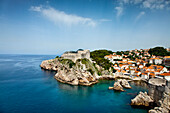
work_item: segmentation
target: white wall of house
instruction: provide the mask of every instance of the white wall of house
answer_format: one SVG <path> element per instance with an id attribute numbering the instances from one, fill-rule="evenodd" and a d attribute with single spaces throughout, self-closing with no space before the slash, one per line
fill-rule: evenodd
<path id="1" fill-rule="evenodd" d="M 165 76 L 165 79 L 169 81 L 170 81 L 170 76 Z"/>
<path id="2" fill-rule="evenodd" d="M 149 75 L 141 75 L 141 78 L 146 79 L 150 78 L 147 76 Z"/>
<path id="3" fill-rule="evenodd" d="M 139 68 L 143 68 L 145 66 L 141 65 L 140 64 Z"/>
<path id="4" fill-rule="evenodd" d="M 149 63 L 152 64 L 153 64 L 153 60 L 149 60 Z"/>
<path id="5" fill-rule="evenodd" d="M 122 56 L 118 55 L 114 55 L 113 57 L 112 55 L 112 59 L 122 59 Z"/>
<path id="6" fill-rule="evenodd" d="M 157 75 L 159 76 L 155 76 L 155 77 L 168 80 L 169 82 L 170 80 L 170 76 L 163 76 Z"/>
<path id="7" fill-rule="evenodd" d="M 155 64 L 162 64 L 162 59 L 155 59 Z"/>
<path id="8" fill-rule="evenodd" d="M 160 73 L 164 73 L 168 72 L 168 70 L 165 66 L 160 72 Z"/>

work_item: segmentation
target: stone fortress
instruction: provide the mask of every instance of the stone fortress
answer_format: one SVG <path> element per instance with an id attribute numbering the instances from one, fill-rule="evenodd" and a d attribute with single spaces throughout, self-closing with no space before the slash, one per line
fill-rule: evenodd
<path id="1" fill-rule="evenodd" d="M 81 59 L 85 58 L 90 59 L 90 51 L 88 50 L 79 49 L 76 51 L 68 51 L 66 52 L 62 55 L 60 56 L 65 59 L 69 59 L 73 61 L 74 62 L 76 62 L 77 59 Z"/>
<path id="2" fill-rule="evenodd" d="M 164 79 L 157 78 L 153 78 L 149 80 L 148 84 L 149 88 L 148 92 L 149 96 L 153 99 L 158 106 L 159 107 L 155 107 L 154 110 L 150 110 L 149 113 L 159 113 L 155 111 L 158 111 L 164 113 L 168 113 L 169 110 L 170 112 L 170 81 L 168 81 Z"/>

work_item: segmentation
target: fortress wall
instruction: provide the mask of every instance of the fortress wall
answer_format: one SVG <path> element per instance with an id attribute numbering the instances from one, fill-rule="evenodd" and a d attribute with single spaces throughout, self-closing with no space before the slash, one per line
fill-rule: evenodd
<path id="1" fill-rule="evenodd" d="M 167 108 L 169 106 L 170 98 L 169 93 L 170 95 L 170 89 L 169 87 L 170 81 L 166 81 L 163 79 L 153 79 L 150 81 L 149 82 L 148 87 L 149 85 L 149 90 L 148 92 L 149 96 L 153 99 L 158 106 L 163 106 Z"/>
<path id="2" fill-rule="evenodd" d="M 80 59 L 85 58 L 90 59 L 90 51 L 89 50 L 85 50 L 83 51 L 79 51 L 76 53 L 67 52 L 62 55 L 61 57 L 64 57 L 62 58 L 73 60 L 71 61 L 76 62 L 77 59 Z"/>

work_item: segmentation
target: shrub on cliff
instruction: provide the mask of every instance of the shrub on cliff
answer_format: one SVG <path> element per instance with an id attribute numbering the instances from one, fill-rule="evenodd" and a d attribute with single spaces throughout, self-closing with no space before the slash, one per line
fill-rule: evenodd
<path id="1" fill-rule="evenodd" d="M 61 58 L 58 56 L 56 56 L 56 58 Z"/>
<path id="2" fill-rule="evenodd" d="M 75 64 L 72 60 L 68 59 L 64 59 L 60 58 L 61 59 L 57 59 L 61 62 L 60 63 L 69 65 L 69 68 L 72 68 Z"/>
<path id="3" fill-rule="evenodd" d="M 104 56 L 112 54 L 114 52 L 107 50 L 94 50 L 96 51 L 93 51 L 90 53 L 90 57 L 99 65 L 103 67 L 104 69 L 108 70 L 112 65 L 113 64 L 108 61 L 110 60 L 105 59 Z"/>
<path id="4" fill-rule="evenodd" d="M 93 76 L 94 72 L 91 68 L 86 71 L 89 71 Z"/>

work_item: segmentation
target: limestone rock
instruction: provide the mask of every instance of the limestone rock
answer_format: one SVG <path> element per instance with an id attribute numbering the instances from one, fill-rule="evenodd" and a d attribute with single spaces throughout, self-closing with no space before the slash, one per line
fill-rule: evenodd
<path id="1" fill-rule="evenodd" d="M 119 91 L 124 91 L 122 86 L 120 85 L 120 81 L 119 83 L 118 81 L 114 83 L 114 85 L 113 89 Z"/>
<path id="2" fill-rule="evenodd" d="M 110 90 L 111 90 L 115 89 L 112 87 L 107 88 Z"/>
<path id="3" fill-rule="evenodd" d="M 116 78 L 112 75 L 103 75 L 99 78 L 101 79 L 105 79 L 112 80 Z"/>
<path id="4" fill-rule="evenodd" d="M 47 70 L 52 70 L 57 72 L 55 76 L 53 77 L 60 82 L 69 84 L 74 85 L 84 85 L 88 86 L 94 84 L 98 82 L 97 78 L 96 78 L 95 74 L 92 75 L 88 70 L 87 72 L 88 68 L 83 64 L 79 63 L 79 64 L 74 63 L 71 61 L 67 59 L 59 58 L 58 59 L 56 58 L 57 59 L 46 60 L 41 63 L 40 67 Z M 83 67 L 85 68 L 82 68 Z"/>
<path id="5" fill-rule="evenodd" d="M 140 105 L 145 106 L 149 106 L 149 103 L 153 102 L 153 101 L 150 96 L 147 95 L 147 92 L 143 93 L 144 92 L 140 92 L 135 98 L 131 100 L 131 105 L 135 105 L 139 106 Z"/>
<path id="6" fill-rule="evenodd" d="M 118 80 L 123 87 L 126 88 L 130 89 L 131 87 L 128 82 L 128 81 L 124 79 L 119 79 L 121 80 Z"/>
<path id="7" fill-rule="evenodd" d="M 149 110 L 149 113 L 169 113 L 169 110 L 163 107 L 156 107 L 153 109 Z"/>

